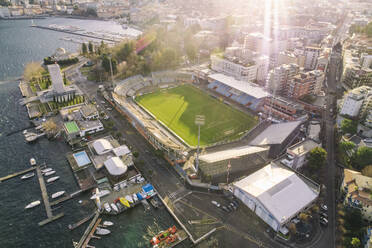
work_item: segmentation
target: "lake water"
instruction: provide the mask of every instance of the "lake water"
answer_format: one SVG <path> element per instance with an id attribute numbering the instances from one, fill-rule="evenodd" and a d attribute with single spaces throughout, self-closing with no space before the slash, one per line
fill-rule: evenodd
<path id="1" fill-rule="evenodd" d="M 17 103 L 21 97 L 18 87 L 18 83 L 11 80 L 22 75 L 24 65 L 31 61 L 39 61 L 53 53 L 57 48 L 62 47 L 71 52 L 77 51 L 80 45 L 68 42 L 60 39 L 71 35 L 30 27 L 31 20 L 0 20 L 0 162 L 0 177 L 28 168 L 30 158 L 35 157 L 39 162 L 44 161 L 55 170 L 61 178 L 47 187 L 49 194 L 62 190 L 71 193 L 79 189 L 64 154 L 71 150 L 62 140 L 51 142 L 43 138 L 36 143 L 31 145 L 25 143 L 21 132 L 7 137 L 8 132 L 30 126 L 25 107 Z M 78 241 L 87 225 L 82 226 L 73 231 L 69 231 L 68 224 L 76 222 L 94 211 L 94 204 L 88 199 L 89 195 L 75 198 L 60 205 L 63 206 L 52 213 L 64 212 L 64 217 L 43 227 L 39 227 L 38 223 L 46 218 L 46 214 L 43 204 L 27 211 L 23 208 L 30 202 L 41 199 L 40 188 L 36 176 L 25 181 L 15 178 L 0 184 L 0 247 L 14 248 L 23 247 L 72 247 L 72 240 Z M 171 216 L 164 210 L 152 210 L 145 213 L 141 205 L 117 217 L 103 218 L 114 222 L 115 226 L 110 229 L 112 233 L 100 240 L 94 240 L 90 243 L 98 247 L 149 247 L 148 241 L 153 235 L 175 223 Z M 49 18 L 33 21 L 37 24 L 43 25 L 54 24 L 79 26 L 92 31 L 105 29 L 115 31 L 121 27 L 111 22 L 80 20 L 61 18 Z M 83 204 L 78 203 L 78 199 L 84 199 Z"/>

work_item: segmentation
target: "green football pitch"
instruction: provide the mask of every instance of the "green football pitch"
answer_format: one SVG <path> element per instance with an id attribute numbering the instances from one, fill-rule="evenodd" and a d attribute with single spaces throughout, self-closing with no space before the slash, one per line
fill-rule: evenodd
<path id="1" fill-rule="evenodd" d="M 200 143 L 202 146 L 214 143 L 226 139 L 235 139 L 242 135 L 244 131 L 249 130 L 259 122 L 253 115 L 249 115 L 233 108 L 216 99 L 209 96 L 200 90 L 190 85 L 182 85 L 174 88 L 164 89 L 148 94 L 136 97 L 136 101 L 150 112 L 159 120 L 185 141 L 189 146 L 197 146 L 197 135 L 198 129 L 195 123 L 195 115 L 205 115 L 205 125 L 201 126 L 201 136 Z"/>

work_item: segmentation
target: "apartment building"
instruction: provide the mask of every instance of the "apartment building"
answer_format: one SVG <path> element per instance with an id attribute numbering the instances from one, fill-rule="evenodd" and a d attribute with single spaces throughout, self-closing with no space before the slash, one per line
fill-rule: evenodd
<path id="1" fill-rule="evenodd" d="M 324 78 L 324 73 L 320 71 L 316 70 L 315 71 L 303 72 L 301 72 L 297 75 L 293 77 L 293 79 L 288 82 L 287 90 L 286 92 L 288 97 L 298 99 L 302 97 L 303 96 L 310 94 L 315 94 L 320 92 Z"/>
<path id="2" fill-rule="evenodd" d="M 253 62 L 245 63 L 235 57 L 228 57 L 220 55 L 212 55 L 211 58 L 211 69 L 217 72 L 219 72 L 243 81 L 249 81 L 251 82 L 257 79 L 257 65 Z"/>
<path id="3" fill-rule="evenodd" d="M 300 72 L 300 67 L 296 64 L 286 64 L 277 67 L 271 70 L 268 75 L 267 80 L 266 87 L 270 92 L 274 92 L 275 90 L 275 95 L 286 95 L 287 87 L 288 82 L 296 75 Z"/>
<path id="4" fill-rule="evenodd" d="M 305 48 L 304 55 L 305 56 L 304 67 L 305 70 L 312 70 L 316 69 L 318 58 L 320 54 L 321 49 L 317 47 L 311 47 L 309 46 Z"/>
<path id="5" fill-rule="evenodd" d="M 341 115 L 352 117 L 360 117 L 364 115 L 372 106 L 372 88 L 367 86 L 361 86 L 350 91 L 345 95 L 341 103 L 340 112 Z"/>

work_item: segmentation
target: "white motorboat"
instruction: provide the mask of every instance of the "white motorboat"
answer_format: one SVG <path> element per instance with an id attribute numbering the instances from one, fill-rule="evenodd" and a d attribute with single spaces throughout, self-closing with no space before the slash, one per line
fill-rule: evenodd
<path id="1" fill-rule="evenodd" d="M 51 171 L 54 169 L 50 168 L 46 168 L 40 171 L 43 173 L 46 173 Z"/>
<path id="2" fill-rule="evenodd" d="M 101 228 L 97 228 L 96 230 L 96 234 L 99 235 L 107 235 L 111 233 L 111 231 L 107 229 Z"/>
<path id="3" fill-rule="evenodd" d="M 110 204 L 110 205 L 112 209 L 116 212 L 119 212 L 119 210 L 117 206 L 113 203 Z"/>
<path id="4" fill-rule="evenodd" d="M 29 209 L 37 206 L 40 205 L 41 201 L 40 203 L 40 200 L 39 200 L 32 202 L 25 207 L 25 209 Z"/>
<path id="5" fill-rule="evenodd" d="M 22 180 L 30 178 L 34 176 L 36 174 L 32 172 L 27 174 L 26 174 L 21 177 Z"/>
<path id="6" fill-rule="evenodd" d="M 136 202 L 138 201 L 138 198 L 136 194 L 132 194 L 132 197 L 135 203 Z"/>
<path id="7" fill-rule="evenodd" d="M 105 204 L 104 202 L 104 207 L 107 212 L 111 212 L 111 208 L 109 204 L 106 202 Z"/>
<path id="8" fill-rule="evenodd" d="M 58 192 L 57 192 L 53 194 L 52 195 L 52 199 L 58 198 L 59 197 L 65 194 L 65 191 L 60 191 Z"/>
<path id="9" fill-rule="evenodd" d="M 43 175 L 45 176 L 49 176 L 52 175 L 56 173 L 56 171 L 52 171 L 54 170 L 47 172 Z"/>
<path id="10" fill-rule="evenodd" d="M 47 183 L 50 183 L 55 181 L 59 179 L 61 177 L 58 176 L 54 176 L 56 177 L 52 177 L 48 179 L 47 178 Z"/>
<path id="11" fill-rule="evenodd" d="M 131 203 L 134 203 L 132 197 L 130 195 L 126 195 L 125 198 L 125 199 Z"/>
<path id="12" fill-rule="evenodd" d="M 92 196 L 90 199 L 93 200 L 97 198 L 103 197 L 104 196 L 110 194 L 110 191 L 108 190 L 103 190 L 101 191 L 97 191 L 99 192 L 95 191 L 97 192 L 93 195 Z"/>
<path id="13" fill-rule="evenodd" d="M 31 158 L 30 160 L 30 164 L 31 166 L 35 166 L 36 165 L 36 161 L 35 158 Z"/>
<path id="14" fill-rule="evenodd" d="M 113 222 L 109 221 L 104 221 L 103 224 L 105 226 L 112 226 L 115 224 Z"/>

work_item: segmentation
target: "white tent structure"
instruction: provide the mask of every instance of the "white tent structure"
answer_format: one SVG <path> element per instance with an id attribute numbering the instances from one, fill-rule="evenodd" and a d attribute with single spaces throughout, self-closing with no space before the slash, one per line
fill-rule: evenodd
<path id="1" fill-rule="evenodd" d="M 113 148 L 113 147 L 110 142 L 105 139 L 97 139 L 93 144 L 94 149 L 98 155 L 101 155 L 110 152 Z"/>
<path id="2" fill-rule="evenodd" d="M 105 161 L 104 164 L 109 173 L 114 176 L 119 176 L 123 174 L 127 171 L 128 168 L 127 167 L 119 157 L 111 157 L 111 158 Z"/>
<path id="3" fill-rule="evenodd" d="M 121 156 L 127 155 L 127 154 L 131 153 L 130 149 L 125 145 L 120 145 L 122 146 L 117 147 L 112 150 L 115 155 L 116 156 L 120 157 Z"/>
<path id="4" fill-rule="evenodd" d="M 318 196 L 319 192 L 314 188 L 309 187 L 297 174 L 290 170 L 274 164 L 269 164 L 263 168 L 233 184 L 233 192 L 236 197 L 240 199 L 263 220 L 276 231 L 280 231 L 285 230 L 284 225 L 313 202 L 315 201 Z"/>

